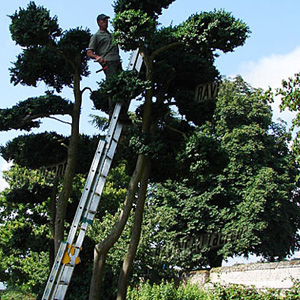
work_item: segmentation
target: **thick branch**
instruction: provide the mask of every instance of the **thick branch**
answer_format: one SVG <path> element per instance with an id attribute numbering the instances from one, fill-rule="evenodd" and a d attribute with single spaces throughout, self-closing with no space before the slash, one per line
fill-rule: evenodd
<path id="1" fill-rule="evenodd" d="M 95 247 L 96 251 L 99 253 L 106 252 L 104 251 L 109 250 L 112 245 L 116 242 L 120 235 L 128 219 L 132 206 L 132 204 L 135 198 L 135 194 L 137 189 L 138 183 L 139 182 L 144 168 L 145 160 L 144 155 L 139 155 L 136 165 L 136 167 L 129 184 L 126 197 L 121 214 L 120 214 L 118 222 L 115 225 L 108 237 Z"/>
<path id="2" fill-rule="evenodd" d="M 161 53 L 170 49 L 177 46 L 182 46 L 184 45 L 180 42 L 176 42 L 169 44 L 162 47 L 152 52 L 152 53 L 150 57 L 151 60 L 153 61 L 156 57 L 158 55 Z"/>
<path id="3" fill-rule="evenodd" d="M 165 127 L 169 129 L 182 135 L 184 135 L 182 136 L 186 138 L 186 134 L 185 133 L 181 131 L 166 124 L 164 124 Z"/>
<path id="4" fill-rule="evenodd" d="M 145 201 L 147 192 L 148 181 L 150 174 L 151 163 L 149 159 L 145 165 L 144 171 L 141 179 L 139 192 L 132 230 L 130 244 L 119 275 L 118 285 L 117 300 L 125 300 L 127 291 L 127 284 L 131 269 L 132 269 L 133 262 L 136 255 L 137 249 L 140 239 L 143 217 Z"/>
<path id="5" fill-rule="evenodd" d="M 124 202 L 122 211 L 117 222 L 114 227 L 110 233 L 102 242 L 95 246 L 94 257 L 94 265 L 93 272 L 90 289 L 89 300 L 98 300 L 99 298 L 102 279 L 106 256 L 110 249 L 118 239 L 122 233 L 128 219 L 130 212 L 132 208 L 132 204 L 135 198 L 136 191 L 143 172 L 145 161 L 144 155 L 139 155 L 134 172 L 129 183 L 126 198 Z"/>
<path id="6" fill-rule="evenodd" d="M 81 91 L 82 95 L 86 90 L 89 90 L 92 94 L 92 89 L 90 87 L 86 87 Z"/>
<path id="7" fill-rule="evenodd" d="M 74 72 L 75 73 L 78 68 L 76 66 L 73 61 L 66 56 L 62 51 L 57 48 L 58 47 L 54 45 L 56 44 L 51 43 L 47 44 L 60 56 L 68 63 L 69 63 L 72 68 L 73 68 Z"/>
<path id="8" fill-rule="evenodd" d="M 50 234 L 51 232 L 50 238 L 50 242 L 49 263 L 49 268 L 51 271 L 52 266 L 54 262 L 55 256 L 55 245 L 54 241 L 55 229 L 55 224 L 56 204 L 56 200 L 58 188 L 59 179 L 60 178 L 56 177 L 54 179 L 51 196 L 50 198 L 49 213 L 50 219 L 49 223 L 50 227 Z"/>
<path id="9" fill-rule="evenodd" d="M 82 99 L 82 95 L 80 91 L 80 76 L 77 70 L 74 75 L 74 93 L 75 101 L 72 114 L 72 120 L 71 135 L 69 144 L 68 149 L 67 164 L 65 173 L 63 181 L 63 187 L 59 195 L 56 211 L 55 226 L 55 253 L 56 255 L 60 244 L 64 239 L 64 224 L 65 220 L 68 201 L 72 191 L 72 186 L 73 180 L 75 173 L 75 169 L 77 161 L 78 148 L 79 132 L 79 126 L 80 114 Z"/>

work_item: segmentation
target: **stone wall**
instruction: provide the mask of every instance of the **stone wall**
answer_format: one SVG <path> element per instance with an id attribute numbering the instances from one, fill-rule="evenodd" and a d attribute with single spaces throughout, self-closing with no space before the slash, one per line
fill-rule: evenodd
<path id="1" fill-rule="evenodd" d="M 296 260 L 294 261 L 287 261 L 271 263 L 264 263 L 242 264 L 226 267 L 214 268 L 210 270 L 195 271 L 188 274 L 188 278 L 189 282 L 203 286 L 214 283 L 219 283 L 223 285 L 230 284 L 239 284 L 249 286 L 254 286 L 259 289 L 269 288 L 286 289 L 293 287 L 293 280 L 300 280 L 300 260 Z"/>

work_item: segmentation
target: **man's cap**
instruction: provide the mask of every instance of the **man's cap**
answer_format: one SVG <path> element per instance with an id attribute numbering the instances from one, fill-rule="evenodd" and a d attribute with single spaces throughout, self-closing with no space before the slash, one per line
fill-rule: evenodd
<path id="1" fill-rule="evenodd" d="M 110 17 L 104 14 L 100 14 L 99 16 L 98 14 L 97 21 L 101 20 L 108 19 L 110 18 Z"/>

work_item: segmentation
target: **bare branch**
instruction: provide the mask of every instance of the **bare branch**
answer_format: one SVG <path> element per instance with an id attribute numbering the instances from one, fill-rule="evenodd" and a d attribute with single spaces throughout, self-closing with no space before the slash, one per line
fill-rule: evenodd
<path id="1" fill-rule="evenodd" d="M 179 130 L 168 125 L 164 124 L 165 127 L 169 129 L 182 135 L 186 138 L 186 134 L 183 132 Z"/>
<path id="2" fill-rule="evenodd" d="M 88 91 L 92 92 L 92 89 L 89 87 L 85 87 L 81 92 L 82 95 L 86 90 L 90 90 Z"/>
<path id="3" fill-rule="evenodd" d="M 49 116 L 50 119 L 53 119 L 60 122 L 68 125 L 72 125 L 72 123 L 65 121 L 62 120 L 55 117 L 53 117 Z"/>
<path id="4" fill-rule="evenodd" d="M 169 44 L 162 47 L 154 51 L 153 52 L 151 55 L 151 59 L 154 60 L 157 55 L 171 48 L 178 46 L 183 46 L 183 44 L 179 42 L 176 42 Z"/>

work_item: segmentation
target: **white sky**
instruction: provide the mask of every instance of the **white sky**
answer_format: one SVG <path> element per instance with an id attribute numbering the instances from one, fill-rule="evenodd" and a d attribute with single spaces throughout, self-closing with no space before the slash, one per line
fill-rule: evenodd
<path id="1" fill-rule="evenodd" d="M 222 74 L 230 77 L 239 74 L 252 86 L 266 88 L 270 86 L 274 88 L 280 87 L 281 80 L 292 76 L 300 70 L 300 20 L 299 16 L 300 6 L 300 0 L 254 0 L 250 1 L 234 0 L 176 0 L 164 13 L 160 20 L 163 25 L 167 26 L 172 23 L 175 25 L 182 22 L 193 13 L 223 8 L 248 24 L 252 32 L 245 45 L 236 49 L 233 53 L 223 54 L 216 60 L 216 65 Z M 0 108 L 10 107 L 18 102 L 29 97 L 41 95 L 46 88 L 41 83 L 38 88 L 11 85 L 8 69 L 20 50 L 11 40 L 9 30 L 10 19 L 6 16 L 12 14 L 20 7 L 25 8 L 29 2 L 24 0 L 12 0 L 1 3 L 0 22 L 1 27 L 0 36 L 2 43 L 0 50 L 1 65 L 0 72 L 1 96 Z M 87 3 L 80 1 L 66 0 L 62 1 L 52 0 L 36 0 L 36 4 L 44 6 L 50 10 L 52 16 L 57 15 L 60 26 L 65 30 L 79 26 L 90 29 L 93 34 L 97 29 L 95 19 L 98 14 L 103 13 L 113 16 L 112 1 L 100 1 L 91 0 Z M 87 123 L 89 113 L 97 114 L 92 109 L 92 105 L 87 94 L 83 103 L 81 132 L 89 134 L 97 133 L 93 127 Z M 68 135 L 69 129 L 58 123 L 51 121 L 45 121 L 40 129 L 32 132 L 55 130 Z M 100 79 L 95 73 L 97 67 L 92 62 L 90 65 L 92 73 L 89 79 L 85 79 L 82 87 L 87 86 L 97 88 L 96 82 Z M 0 132 L 0 144 L 4 144 L 11 139 L 19 134 L 23 134 L 27 132 L 10 131 L 12 132 Z M 1 175 L 2 170 L 7 168 L 7 164 L 0 156 L 0 191 L 5 187 Z M 273 107 L 275 120 L 279 117 L 278 105 L 281 100 L 277 99 Z M 122 52 L 123 62 L 123 67 L 127 67 L 128 55 Z M 289 122 L 292 114 L 285 113 L 279 116 Z M 70 91 L 64 90 L 64 96 L 71 99 L 72 95 Z"/>

